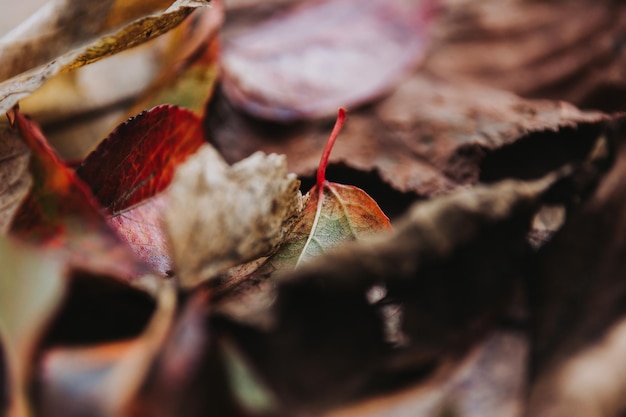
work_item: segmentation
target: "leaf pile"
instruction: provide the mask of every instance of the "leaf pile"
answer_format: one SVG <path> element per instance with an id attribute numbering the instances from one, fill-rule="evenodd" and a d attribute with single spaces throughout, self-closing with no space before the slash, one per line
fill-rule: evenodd
<path id="1" fill-rule="evenodd" d="M 623 110 L 620 41 L 624 8 L 619 2 L 431 1 L 288 0 L 75 2 L 54 0 L 0 39 L 0 108 L 6 116 L 0 127 L 0 416 L 379 416 L 621 416 L 626 407 L 623 357 L 626 350 L 625 309 L 626 117 L 607 111 Z"/>

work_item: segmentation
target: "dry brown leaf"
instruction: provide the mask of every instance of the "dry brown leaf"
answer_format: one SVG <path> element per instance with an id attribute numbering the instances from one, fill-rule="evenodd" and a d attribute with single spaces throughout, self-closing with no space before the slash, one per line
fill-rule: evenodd
<path id="1" fill-rule="evenodd" d="M 74 69 L 143 43 L 160 35 L 175 27 L 188 15 L 195 9 L 208 4 L 208 0 L 176 0 L 167 10 L 140 17 L 119 28 L 92 36 L 81 35 L 81 43 L 72 49 L 58 51 L 40 62 L 26 65 L 17 72 L 15 76 L 0 83 L 0 113 L 6 112 L 17 102 L 37 89 L 48 79 L 62 71 L 66 71 Z M 28 56 L 21 50 L 21 55 Z"/>
<path id="2" fill-rule="evenodd" d="M 361 171 L 376 171 L 384 181 L 399 191 L 430 195 L 447 192 L 459 186 L 477 182 L 481 173 L 481 162 L 489 152 L 511 144 L 534 133 L 547 132 L 601 122 L 607 117 L 598 112 L 583 112 L 564 102 L 524 100 L 508 92 L 475 85 L 446 81 L 432 75 L 421 73 L 400 84 L 390 96 L 366 108 L 353 111 L 331 157 L 331 165 L 340 163 Z M 312 122 L 289 125 L 264 124 L 239 114 L 217 93 L 207 114 L 210 138 L 228 162 L 236 161 L 257 150 L 285 153 L 289 162 L 289 168 L 299 175 L 312 175 L 317 165 L 317 150 L 324 141 L 328 130 L 326 122 Z M 546 155 L 553 149 L 543 143 L 537 151 L 543 156 L 524 166 L 545 168 L 534 175 L 535 179 L 559 166 L 559 161 L 580 150 L 580 144 L 569 147 L 567 151 L 559 147 L 554 152 L 562 156 L 551 158 Z M 579 157 L 584 158 L 586 151 L 583 145 Z M 577 143 L 575 135 L 571 135 L 571 143 Z M 545 167 L 543 161 L 553 165 Z M 565 144 L 569 137 L 563 136 Z"/>
<path id="3" fill-rule="evenodd" d="M 623 96 L 626 89 L 626 78 L 623 71 L 626 57 L 623 42 L 625 8 L 623 3 L 615 0 L 537 2 L 525 0 L 498 1 L 443 0 L 439 23 L 434 26 L 432 51 L 425 63 L 426 67 L 440 75 L 477 82 L 514 92 L 524 96 L 565 100 L 586 108 L 597 108 L 607 111 L 624 110 L 626 106 Z"/>
<path id="4" fill-rule="evenodd" d="M 9 124 L 5 122 L 0 124 L 0 233 L 3 234 L 7 231 L 11 221 L 21 202 L 28 192 L 32 179 L 28 171 L 28 162 L 30 153 L 28 148 L 15 129 L 11 128 Z"/>
<path id="5" fill-rule="evenodd" d="M 532 416 L 621 416 L 626 405 L 623 394 L 626 387 L 626 370 L 621 359 L 624 351 L 624 328 L 626 287 L 623 277 L 626 270 L 626 247 L 624 237 L 626 230 L 626 188 L 623 180 L 626 170 L 626 132 L 622 119 L 621 124 L 610 136 L 617 148 L 614 162 L 609 172 L 604 176 L 594 192 L 580 208 L 569 212 L 563 228 L 539 251 L 536 267 L 532 272 L 529 296 L 533 321 L 533 346 L 531 359 L 532 383 L 527 415 Z"/>
<path id="6" fill-rule="evenodd" d="M 280 278 L 276 292 L 268 297 L 263 286 L 248 288 L 249 297 L 241 300 L 257 304 L 258 311 L 230 319 L 238 324 L 228 329 L 255 363 L 270 386 L 287 405 L 300 411 L 317 412 L 373 392 L 408 375 L 423 375 L 424 370 L 438 369 L 442 362 L 466 351 L 471 345 L 485 335 L 511 298 L 515 283 L 519 282 L 529 249 L 525 238 L 532 216 L 562 179 L 554 173 L 538 181 L 530 182 L 508 180 L 489 186 L 479 186 L 415 204 L 403 220 L 399 220 L 394 231 L 363 242 L 350 242 Z M 386 303 L 369 302 L 367 295 L 378 286 L 384 287 Z M 256 302 L 252 296 L 261 292 L 275 303 Z M 385 313 L 385 304 L 400 310 L 395 319 Z M 258 320 L 269 312 L 270 318 L 259 325 Z"/>
<path id="7" fill-rule="evenodd" d="M 302 209 L 302 197 L 298 188 L 300 183 L 294 174 L 288 174 L 284 156 L 257 153 L 229 167 L 210 145 L 206 145 L 178 168 L 168 192 L 169 200 L 165 213 L 166 226 L 170 239 L 175 269 L 182 285 L 189 288 L 233 266 L 267 254 L 277 247 L 295 224 Z"/>
<path id="8" fill-rule="evenodd" d="M 356 417 L 413 416 L 434 417 L 446 415 L 445 412 L 464 417 L 482 417 L 486 416 L 517 417 L 522 413 L 525 391 L 526 361 L 529 347 L 525 335 L 514 332 L 500 330 L 492 334 L 472 349 L 460 363 L 451 362 L 430 378 L 419 385 L 386 395 L 376 396 L 353 405 L 338 408 L 324 415 L 328 417 Z"/>

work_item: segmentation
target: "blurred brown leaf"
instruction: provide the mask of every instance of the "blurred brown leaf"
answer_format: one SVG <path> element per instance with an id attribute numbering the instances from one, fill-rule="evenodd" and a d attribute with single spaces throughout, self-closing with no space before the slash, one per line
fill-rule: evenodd
<path id="1" fill-rule="evenodd" d="M 624 300 L 626 289 L 622 278 L 626 266 L 624 232 L 626 228 L 625 217 L 626 191 L 623 180 L 626 163 L 626 132 L 622 120 L 609 135 L 617 148 L 614 164 L 588 200 L 580 208 L 569 213 L 565 226 L 539 251 L 536 268 L 532 275 L 530 297 L 533 316 L 533 341 L 531 363 L 533 385 L 527 414 L 534 416 L 559 416 L 581 414 L 588 416 L 620 416 L 626 404 L 622 395 L 626 384 L 622 362 L 616 359 L 624 353 Z"/>
<path id="2" fill-rule="evenodd" d="M 626 87 L 624 42 L 626 11 L 623 2 L 612 0 L 570 2 L 566 1 L 542 2 L 523 0 L 498 1 L 442 0 L 438 23 L 434 25 L 432 50 L 425 64 L 428 69 L 443 76 L 477 82 L 517 93 L 523 96 L 566 100 L 584 108 L 594 108 L 609 111 L 626 110 L 626 102 L 623 98 Z"/>
<path id="3" fill-rule="evenodd" d="M 432 75 L 420 73 L 398 85 L 390 96 L 365 108 L 353 112 L 331 157 L 331 164 L 342 164 L 360 171 L 376 171 L 385 182 L 397 190 L 427 196 L 451 191 L 461 185 L 477 183 L 481 172 L 481 163 L 489 153 L 535 134 L 602 123 L 607 117 L 599 112 L 583 112 L 564 102 L 525 100 L 507 92 L 474 85 L 443 80 Z M 325 140 L 328 128 L 326 122 L 305 122 L 287 125 L 269 124 L 249 118 L 233 109 L 221 94 L 213 97 L 207 117 L 210 139 L 222 153 L 227 161 L 234 162 L 257 150 L 268 152 L 281 152 L 287 155 L 290 169 L 300 175 L 312 175 L 317 164 L 317 150 Z M 555 168 L 566 159 L 572 157 L 583 158 L 596 136 L 592 133 L 586 145 L 575 138 L 570 139 L 573 144 L 567 151 L 554 144 L 554 153 L 548 142 L 536 145 L 535 153 L 542 156 L 534 161 L 539 169 L 533 176 L 537 178 Z M 556 134 L 566 145 L 569 137 Z"/>
<path id="4" fill-rule="evenodd" d="M 232 335 L 282 400 L 300 412 L 324 409 L 394 385 L 429 373 L 444 361 L 465 351 L 488 330 L 511 298 L 515 283 L 522 279 L 523 265 L 530 254 L 525 238 L 533 213 L 570 177 L 553 174 L 536 182 L 506 181 L 489 186 L 478 187 L 416 204 L 392 232 L 369 240 L 347 244 L 304 265 L 278 282 L 276 302 L 269 309 L 274 318 L 269 326 L 260 327 L 252 320 L 244 326 L 227 321 L 219 327 Z M 367 294 L 379 285 L 383 287 L 385 303 L 369 302 Z M 389 304 L 399 309 L 397 323 L 385 323 L 392 319 L 383 311 Z M 267 306 L 260 304 L 256 316 L 262 315 Z"/>

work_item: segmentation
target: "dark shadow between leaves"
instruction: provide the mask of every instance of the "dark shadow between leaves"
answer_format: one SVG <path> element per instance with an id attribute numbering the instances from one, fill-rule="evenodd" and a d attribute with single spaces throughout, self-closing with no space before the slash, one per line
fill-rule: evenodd
<path id="1" fill-rule="evenodd" d="M 343 184 L 355 186 L 362 189 L 371 197 L 375 200 L 385 214 L 392 220 L 393 220 L 404 214 L 411 205 L 419 199 L 418 195 L 411 193 L 403 193 L 394 189 L 382 180 L 377 172 L 365 172 L 354 169 L 341 164 L 328 165 L 327 176 L 331 181 Z M 315 185 L 315 177 L 305 177 L 301 179 L 301 190 L 304 194 Z"/>
<path id="2" fill-rule="evenodd" d="M 155 301 L 145 293 L 119 281 L 83 272 L 76 272 L 70 280 L 66 297 L 59 311 L 44 337 L 44 346 L 63 345 L 67 346 L 92 344 L 125 339 L 138 336 L 150 319 L 155 309 Z"/>
<path id="3" fill-rule="evenodd" d="M 480 182 L 491 183 L 508 178 L 513 178 L 525 180 L 537 179 L 558 168 L 568 163 L 580 163 L 585 160 L 596 140 L 603 131 L 604 127 L 602 124 L 588 124 L 581 124 L 576 128 L 562 128 L 556 131 L 544 131 L 530 134 L 509 145 L 504 146 L 493 151 L 488 152 L 480 164 Z"/>

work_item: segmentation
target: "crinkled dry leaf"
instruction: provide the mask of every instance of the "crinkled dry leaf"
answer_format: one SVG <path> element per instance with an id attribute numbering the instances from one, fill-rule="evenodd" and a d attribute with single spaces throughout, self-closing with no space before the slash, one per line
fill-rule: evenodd
<path id="1" fill-rule="evenodd" d="M 64 277 L 65 269 L 60 259 L 52 257 L 50 253 L 46 253 L 12 243 L 0 236 L 0 263 L 2 267 L 0 282 L 0 351 L 4 356 L 3 360 L 8 376 L 0 373 L 3 383 L 7 383 L 6 391 L 10 397 L 7 411 L 7 417 L 20 417 L 28 415 L 30 405 L 27 396 L 36 344 L 43 334 L 52 314 L 59 304 L 63 295 L 65 283 Z M 1 410 L 5 404 L 0 404 Z"/>
<path id="2" fill-rule="evenodd" d="M 217 35 L 224 19 L 224 7 L 221 0 L 214 0 L 210 8 L 204 9 L 192 14 L 185 23 L 172 32 L 175 37 L 169 43 L 164 61 L 164 69 L 161 74 L 134 104 L 132 108 L 138 110 L 162 104 L 171 104 L 180 106 L 190 110 L 199 115 L 204 113 L 207 102 L 212 94 L 218 77 L 219 55 L 219 40 Z"/>
<path id="3" fill-rule="evenodd" d="M 0 233 L 4 234 L 8 228 L 13 217 L 23 199 L 27 194 L 31 184 L 32 180 L 28 170 L 29 151 L 27 146 L 21 138 L 16 130 L 10 127 L 8 123 L 0 123 Z"/>
<path id="4" fill-rule="evenodd" d="M 279 397 L 298 410 L 316 411 L 369 393 L 396 381 L 406 381 L 401 375 L 423 375 L 424 369 L 436 369 L 443 358 L 463 352 L 475 341 L 482 337 L 511 297 L 514 284 L 520 279 L 529 249 L 526 238 L 532 216 L 560 182 L 560 175 L 554 174 L 534 182 L 508 180 L 489 186 L 482 186 L 416 204 L 392 232 L 363 241 L 351 242 L 308 263 L 282 278 L 278 285 L 276 302 L 270 309 L 274 322 L 266 327 L 235 326 L 229 329 Z M 382 304 L 368 302 L 368 293 L 382 284 L 388 303 Z M 387 304 L 400 309 L 395 324 L 388 323 L 389 318 L 383 311 Z M 266 314 L 266 304 L 256 315 Z"/>
<path id="5" fill-rule="evenodd" d="M 529 295 L 533 318 L 533 346 L 531 359 L 532 381 L 528 414 L 535 416 L 579 415 L 592 416 L 620 416 L 626 405 L 623 394 L 626 384 L 626 369 L 621 358 L 625 347 L 624 329 L 626 286 L 623 278 L 626 270 L 626 242 L 623 237 L 626 230 L 626 188 L 623 180 L 626 170 L 626 132 L 622 119 L 621 124 L 608 139 L 614 139 L 617 150 L 614 163 L 587 201 L 576 210 L 571 210 L 563 227 L 539 252 L 536 267 L 532 269 Z"/>
<path id="6" fill-rule="evenodd" d="M 431 75 L 420 73 L 400 84 L 390 96 L 368 107 L 351 112 L 351 117 L 330 159 L 331 164 L 343 164 L 360 171 L 376 171 L 384 181 L 399 191 L 430 195 L 447 192 L 459 186 L 477 182 L 484 173 L 480 164 L 489 153 L 531 135 L 546 132 L 546 137 L 532 153 L 534 157 L 526 162 L 519 153 L 509 164 L 513 168 L 523 166 L 525 175 L 534 170 L 532 178 L 538 178 L 569 160 L 582 160 L 597 135 L 569 134 L 557 135 L 558 130 L 600 124 L 608 117 L 598 112 L 583 112 L 568 104 L 560 102 L 525 100 L 507 92 L 474 85 L 445 81 Z M 215 94 L 207 114 L 211 140 L 229 162 L 234 162 L 257 150 L 285 153 L 289 162 L 289 168 L 299 175 L 311 175 L 315 171 L 319 146 L 325 139 L 328 129 L 327 122 L 312 122 L 289 125 L 263 124 L 245 117 L 233 109 L 220 94 Z"/>
<path id="7" fill-rule="evenodd" d="M 383 0 L 371 0 L 365 3 L 353 0 L 311 1 L 286 14 L 280 14 L 256 27 L 248 27 L 241 33 L 225 37 L 222 57 L 224 74 L 224 89 L 229 99 L 251 114 L 273 120 L 289 120 L 332 115 L 339 106 L 361 104 L 387 91 L 416 65 L 425 51 L 425 37 L 429 1 Z"/>
<path id="8" fill-rule="evenodd" d="M 0 70 L 0 77 L 2 81 L 43 64 L 79 46 L 83 43 L 97 35 L 101 30 L 101 26 L 115 0 L 108 0 L 96 2 L 85 1 L 77 2 L 65 0 L 57 0 L 48 2 L 27 20 L 0 39 L 0 59 L 4 64 Z"/>
<path id="9" fill-rule="evenodd" d="M 211 146 L 205 145 L 197 153 L 178 168 L 168 192 L 169 204 L 165 212 L 166 227 L 170 238 L 176 274 L 180 276 L 181 284 L 186 287 L 195 285 L 224 271 L 228 268 L 267 254 L 278 246 L 294 225 L 302 209 L 302 198 L 298 189 L 299 182 L 294 174 L 287 174 L 285 157 L 258 153 L 229 167 Z"/>
<path id="10" fill-rule="evenodd" d="M 384 395 L 379 395 L 355 404 L 339 408 L 324 415 L 328 417 L 357 417 L 413 416 L 440 417 L 447 415 L 470 417 L 496 416 L 501 417 L 517 417 L 521 415 L 525 398 L 526 362 L 529 346 L 524 334 L 502 330 L 492 334 L 472 349 L 460 363 L 453 360 L 441 367 L 440 371 L 417 386 Z"/>
<path id="11" fill-rule="evenodd" d="M 598 108 L 607 111 L 625 110 L 625 103 L 623 98 L 626 87 L 626 78 L 622 70 L 625 56 L 621 42 L 626 12 L 623 2 L 611 0 L 567 2 L 531 2 L 523 0 L 502 1 L 496 0 L 476 2 L 469 0 L 442 0 L 439 20 L 432 31 L 433 47 L 424 65 L 435 73 L 452 78 L 469 80 L 511 91 L 524 96 L 565 100 L 585 108 Z"/>
<path id="12" fill-rule="evenodd" d="M 87 64 L 140 44 L 170 30 L 176 26 L 195 9 L 208 4 L 208 0 L 176 0 L 167 10 L 140 17 L 117 29 L 94 36 L 83 38 L 79 47 L 66 51 L 61 51 L 62 55 L 54 54 L 49 60 L 44 60 L 43 65 L 33 68 L 31 64 L 24 66 L 17 75 L 0 83 L 0 113 L 4 113 L 11 109 L 19 100 L 27 96 L 38 88 L 48 79 L 62 71 L 67 71 Z"/>

